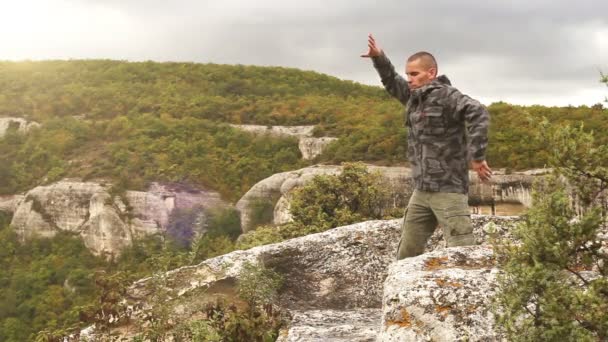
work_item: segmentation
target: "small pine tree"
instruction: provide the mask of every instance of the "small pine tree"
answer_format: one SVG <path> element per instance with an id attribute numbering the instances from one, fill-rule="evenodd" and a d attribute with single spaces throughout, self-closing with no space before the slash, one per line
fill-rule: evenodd
<path id="1" fill-rule="evenodd" d="M 515 341 L 604 341 L 608 339 L 608 241 L 600 239 L 606 228 L 606 190 L 608 186 L 608 162 L 605 157 L 608 152 L 608 146 L 597 146 L 592 132 L 586 132 L 583 126 L 551 127 L 546 119 L 539 124 L 538 137 L 548 149 L 554 174 L 538 185 L 533 197 L 533 205 L 514 234 L 519 243 L 509 242 L 496 246 L 497 255 L 502 264 L 504 272 L 499 278 L 499 290 L 496 300 L 496 319 L 509 339 Z"/>

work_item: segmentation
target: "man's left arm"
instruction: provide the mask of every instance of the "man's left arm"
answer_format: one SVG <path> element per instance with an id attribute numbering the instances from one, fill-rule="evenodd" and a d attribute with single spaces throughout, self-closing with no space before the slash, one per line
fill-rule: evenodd
<path id="1" fill-rule="evenodd" d="M 489 113 L 485 107 L 476 100 L 455 90 L 452 95 L 455 105 L 455 112 L 460 118 L 464 120 L 468 131 L 468 150 L 471 161 L 472 168 L 475 170 L 482 181 L 488 180 L 491 176 L 491 170 L 486 161 L 486 151 L 488 143 L 488 133 L 490 120 Z"/>

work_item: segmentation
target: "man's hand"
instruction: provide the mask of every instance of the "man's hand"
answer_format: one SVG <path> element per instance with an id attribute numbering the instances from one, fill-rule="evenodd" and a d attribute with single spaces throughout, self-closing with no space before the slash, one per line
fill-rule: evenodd
<path id="1" fill-rule="evenodd" d="M 478 175 L 481 180 L 482 181 L 486 181 L 490 179 L 492 174 L 492 171 L 485 160 L 481 161 L 476 161 L 474 160 L 470 162 L 473 169 Z"/>
<path id="2" fill-rule="evenodd" d="M 369 34 L 368 39 L 368 45 L 369 49 L 367 53 L 366 54 L 362 54 L 361 57 L 367 58 L 379 56 L 382 54 L 382 50 L 377 44 L 375 40 L 372 35 L 373 34 Z"/>

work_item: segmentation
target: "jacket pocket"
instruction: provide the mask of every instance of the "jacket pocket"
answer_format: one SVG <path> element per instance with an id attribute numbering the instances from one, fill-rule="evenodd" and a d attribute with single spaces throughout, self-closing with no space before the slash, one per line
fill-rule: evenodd
<path id="1" fill-rule="evenodd" d="M 441 135 L 445 134 L 446 130 L 446 126 L 445 121 L 443 114 L 443 108 L 439 106 L 433 106 L 425 108 L 424 117 L 424 127 L 422 133 L 426 135 Z"/>

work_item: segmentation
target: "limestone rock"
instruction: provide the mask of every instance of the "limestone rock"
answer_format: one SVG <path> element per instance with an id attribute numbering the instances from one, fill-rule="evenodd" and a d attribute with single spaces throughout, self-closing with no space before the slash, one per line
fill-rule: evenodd
<path id="1" fill-rule="evenodd" d="M 495 279 L 499 272 L 496 267 L 491 246 L 470 246 L 450 248 L 427 253 L 417 257 L 402 260 L 391 265 L 384 286 L 382 324 L 378 341 L 499 341 L 505 339 L 495 331 L 494 317 L 490 309 L 491 299 L 495 293 Z"/>
<path id="2" fill-rule="evenodd" d="M 292 311 L 293 318 L 289 327 L 280 332 L 277 342 L 336 342 L 340 341 L 349 342 L 371 342 L 376 341 L 380 323 L 381 309 L 371 309 L 339 310 L 324 310 Z"/>
<path id="3" fill-rule="evenodd" d="M 312 137 L 305 137 L 299 139 L 299 148 L 302 154 L 302 158 L 308 160 L 313 159 L 322 153 L 325 148 L 330 144 L 339 138 L 327 137 L 322 137 L 318 138 Z"/>
<path id="4" fill-rule="evenodd" d="M 4 117 L 0 119 L 0 137 L 4 136 L 9 129 L 13 127 L 19 132 L 24 133 L 31 129 L 31 128 L 40 126 L 40 124 L 36 122 L 30 122 L 22 118 L 10 117 Z"/>
<path id="5" fill-rule="evenodd" d="M 330 137 L 313 137 L 313 133 L 315 126 L 275 126 L 253 125 L 234 125 L 233 123 L 232 127 L 256 134 L 267 134 L 275 136 L 292 137 L 298 138 L 299 142 L 299 148 L 303 159 L 312 159 L 321 154 L 325 147 L 338 138 Z"/>
<path id="6" fill-rule="evenodd" d="M 217 193 L 182 189 L 165 185 L 153 184 L 148 192 L 134 191 L 126 191 L 124 197 L 118 196 L 112 197 L 109 192 L 109 186 L 94 182 L 82 182 L 74 180 L 63 180 L 49 185 L 36 187 L 20 198 L 13 198 L 11 206 L 14 210 L 11 225 L 21 237 L 25 239 L 35 236 L 50 237 L 61 231 L 69 231 L 82 236 L 86 246 L 96 254 L 117 255 L 136 238 L 163 232 L 167 227 L 170 215 L 175 208 L 192 208 L 199 205 L 203 210 L 215 207 L 226 206 Z"/>
<path id="7" fill-rule="evenodd" d="M 333 229 L 329 231 L 289 240 L 279 243 L 252 248 L 244 251 L 236 251 L 207 260 L 196 266 L 182 267 L 167 274 L 169 286 L 174 297 L 182 296 L 201 287 L 207 287 L 216 282 L 237 277 L 244 263 L 262 263 L 283 275 L 286 280 L 280 301 L 284 307 L 296 307 L 300 309 L 330 308 L 337 309 L 345 309 L 359 307 L 379 307 L 383 280 L 387 266 L 394 258 L 397 243 L 399 220 L 389 221 L 370 221 Z M 143 300 L 150 294 L 148 287 L 149 278 L 136 283 L 131 290 L 131 297 Z"/>
<path id="8" fill-rule="evenodd" d="M 290 211 L 290 201 L 288 198 L 289 194 L 282 196 L 277 202 L 274 209 L 273 216 L 273 223 L 278 225 L 293 221 L 293 218 Z"/>
<path id="9" fill-rule="evenodd" d="M 317 165 L 319 166 L 310 167 L 294 171 L 291 171 L 275 174 L 257 183 L 236 203 L 236 208 L 240 211 L 242 231 L 246 232 L 250 229 L 251 211 L 253 205 L 255 201 L 268 201 L 275 205 L 275 202 L 285 193 L 286 193 L 294 187 L 304 182 L 304 179 L 312 179 L 315 175 L 334 174 L 339 174 L 340 167 L 333 166 Z"/>
<path id="10" fill-rule="evenodd" d="M 190 319 L 213 295 L 225 296 L 234 301 L 234 287 L 244 263 L 262 264 L 283 275 L 285 282 L 279 293 L 279 305 L 293 316 L 292 324 L 283 331 L 280 341 L 370 341 L 381 329 L 381 313 L 384 283 L 390 264 L 394 262 L 400 231 L 401 220 L 363 222 L 274 244 L 233 252 L 207 260 L 197 265 L 182 267 L 164 274 L 169 310 L 177 321 Z M 474 230 L 483 246 L 469 247 L 473 251 L 481 250 L 480 255 L 486 256 L 488 237 L 505 235 L 518 218 L 493 217 L 473 215 Z M 136 309 L 146 308 L 155 292 L 153 277 L 135 282 L 129 290 L 129 297 Z M 439 230 L 429 244 L 428 250 L 434 250 L 440 257 L 454 255 L 454 248 L 442 248 Z M 482 258 L 472 254 L 469 266 L 477 264 Z M 137 309 L 132 318 L 138 319 Z M 497 226 L 489 229 L 490 224 Z M 414 267 L 412 272 L 419 271 Z"/>

